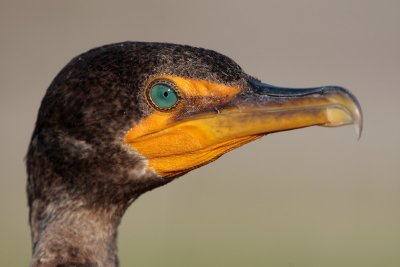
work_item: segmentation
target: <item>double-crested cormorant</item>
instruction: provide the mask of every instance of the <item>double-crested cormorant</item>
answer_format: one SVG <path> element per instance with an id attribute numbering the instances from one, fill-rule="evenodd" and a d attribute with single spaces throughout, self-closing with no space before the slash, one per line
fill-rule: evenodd
<path id="1" fill-rule="evenodd" d="M 361 132 L 361 110 L 356 98 L 345 89 L 335 86 L 328 86 L 303 89 L 290 89 L 268 85 L 247 74 L 231 59 L 214 51 L 187 46 L 161 43 L 125 42 L 95 48 L 75 58 L 63 68 L 53 81 L 43 98 L 27 155 L 28 191 L 33 252 L 31 266 L 117 266 L 116 242 L 117 228 L 125 211 L 132 202 L 143 193 L 167 183 L 191 170 L 215 160 L 223 154 L 269 133 L 316 125 L 333 126 L 355 123 Z"/>

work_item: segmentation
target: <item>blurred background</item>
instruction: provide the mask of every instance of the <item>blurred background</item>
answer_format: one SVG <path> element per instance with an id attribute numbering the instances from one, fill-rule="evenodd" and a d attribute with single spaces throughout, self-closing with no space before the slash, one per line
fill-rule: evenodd
<path id="1" fill-rule="evenodd" d="M 359 99 L 364 111 L 365 125 L 362 137 L 358 142 L 353 127 L 329 128 L 315 127 L 270 135 L 230 153 L 213 163 L 192 172 L 168 185 L 144 195 L 130 207 L 119 230 L 119 253 L 122 266 L 260 266 L 291 267 L 400 266 L 400 28 L 400 1 L 337 0 L 261 1 L 92 1 L 0 1 L 0 266 L 28 266 L 31 251 L 25 188 L 26 178 L 24 158 L 41 99 L 53 78 L 72 57 L 91 48 L 105 44 L 129 40 L 173 42 L 209 48 L 230 56 L 249 73 L 270 84 L 299 87 L 330 84 L 342 85 L 351 90 Z"/>

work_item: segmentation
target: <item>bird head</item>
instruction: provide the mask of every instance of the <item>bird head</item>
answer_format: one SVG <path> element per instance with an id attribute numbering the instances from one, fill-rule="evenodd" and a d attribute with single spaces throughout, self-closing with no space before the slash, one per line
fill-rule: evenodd
<path id="1" fill-rule="evenodd" d="M 297 89 L 278 87 L 266 84 L 247 74 L 231 59 L 214 51 L 175 44 L 126 42 L 104 46 L 91 50 L 75 58 L 63 68 L 53 81 L 43 98 L 27 155 L 28 191 L 33 248 L 32 266 L 114 266 L 118 264 L 115 241 L 116 229 L 125 210 L 140 194 L 169 182 L 179 176 L 216 159 L 227 152 L 270 133 L 316 125 L 329 127 L 355 123 L 360 134 L 362 126 L 361 109 L 355 97 L 343 87 L 331 86 Z"/>
<path id="2" fill-rule="evenodd" d="M 46 195 L 42 191 L 49 187 L 68 189 L 69 194 L 91 196 L 99 200 L 105 195 L 111 200 L 129 199 L 145 191 L 163 184 L 189 171 L 212 161 L 229 151 L 270 133 L 316 125 L 329 127 L 355 123 L 361 133 L 361 109 L 355 97 L 343 87 L 331 86 L 297 89 L 278 87 L 266 84 L 247 74 L 230 58 L 210 50 L 174 44 L 125 42 L 105 46 L 91 50 L 75 58 L 59 73 L 50 86 L 42 102 L 28 155 L 29 191 L 31 200 Z M 49 181 L 48 173 L 34 174 L 40 164 L 48 165 L 57 176 Z"/>

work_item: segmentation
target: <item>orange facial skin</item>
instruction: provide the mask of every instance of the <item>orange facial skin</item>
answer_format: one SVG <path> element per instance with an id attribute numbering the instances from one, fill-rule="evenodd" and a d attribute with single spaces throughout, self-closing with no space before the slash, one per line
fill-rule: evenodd
<path id="1" fill-rule="evenodd" d="M 207 163 L 215 159 L 224 153 L 240 145 L 244 144 L 244 140 L 248 142 L 255 138 L 246 138 L 223 144 L 213 144 L 213 136 L 209 133 L 208 129 L 202 120 L 190 120 L 185 119 L 176 121 L 178 117 L 184 117 L 186 109 L 209 110 L 213 107 L 218 107 L 231 100 L 243 89 L 236 87 L 213 83 L 207 81 L 188 79 L 171 76 L 160 76 L 149 81 L 148 84 L 152 83 L 154 79 L 159 79 L 171 81 L 175 84 L 179 91 L 180 101 L 174 109 L 166 111 L 162 111 L 155 109 L 151 115 L 144 119 L 127 133 L 124 141 L 141 154 L 148 159 L 148 167 L 153 169 L 161 176 L 166 178 L 175 176 Z M 210 112 L 213 116 L 215 112 Z"/>

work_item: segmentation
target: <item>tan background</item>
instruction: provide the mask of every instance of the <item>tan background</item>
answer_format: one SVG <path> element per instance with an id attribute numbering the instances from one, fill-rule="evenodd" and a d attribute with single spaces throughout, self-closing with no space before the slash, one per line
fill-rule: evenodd
<path id="1" fill-rule="evenodd" d="M 161 41 L 189 44 L 213 49 L 232 57 L 248 72 L 269 83 L 287 86 L 307 86 L 327 84 L 339 84 L 351 89 L 361 102 L 365 117 L 365 126 L 362 138 L 358 143 L 352 127 L 330 129 L 316 127 L 272 135 L 230 153 L 216 162 L 197 170 L 174 182 L 141 197 L 127 212 L 119 231 L 119 246 L 122 266 L 245 266 L 305 267 L 346 266 L 400 266 L 400 1 L 121 1 L 8 1 L 0 0 L 0 217 L 0 266 L 28 266 L 30 247 L 25 190 L 26 177 L 23 160 L 41 99 L 54 76 L 72 57 L 95 46 L 126 40 Z"/>

